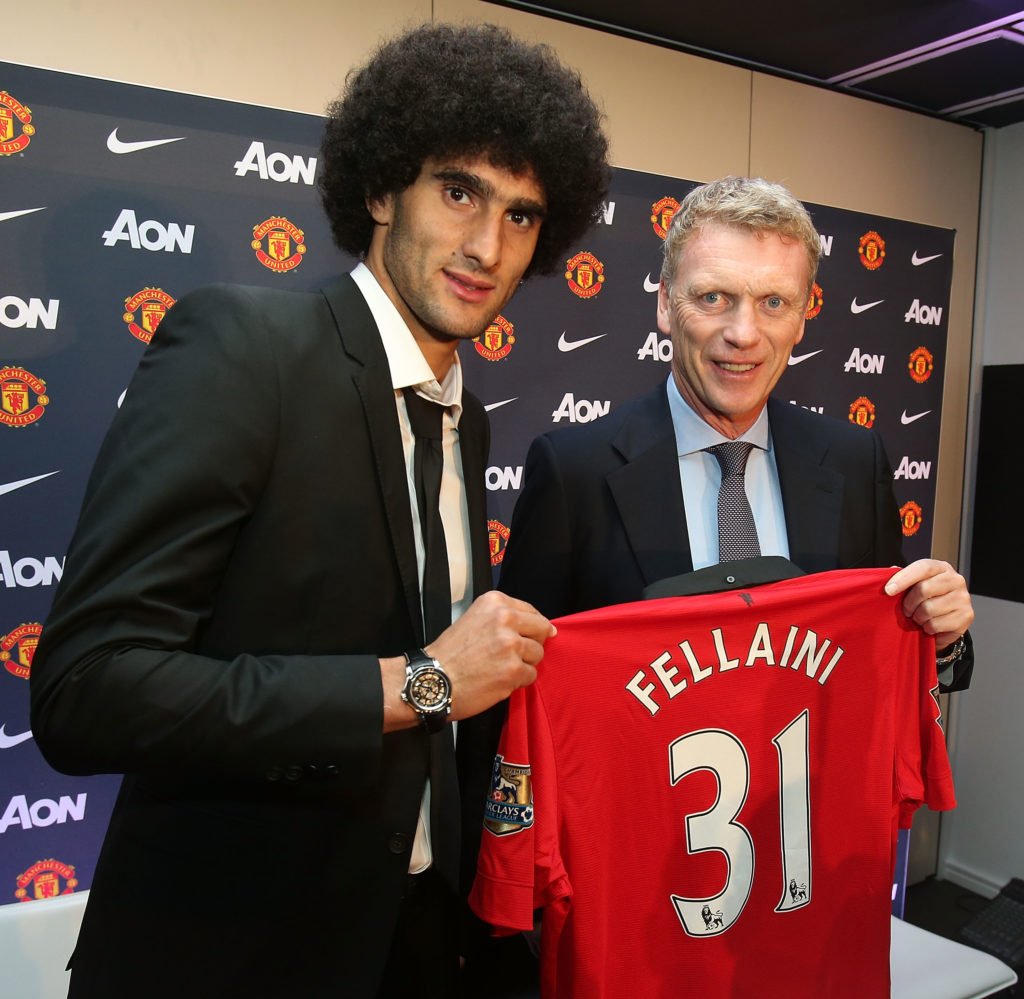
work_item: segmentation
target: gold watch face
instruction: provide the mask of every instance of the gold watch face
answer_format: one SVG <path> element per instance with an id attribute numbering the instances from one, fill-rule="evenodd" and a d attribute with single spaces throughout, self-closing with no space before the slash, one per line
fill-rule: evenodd
<path id="1" fill-rule="evenodd" d="M 446 676 L 437 670 L 430 668 L 424 668 L 416 671 L 410 685 L 410 698 L 419 709 L 428 711 L 437 709 L 444 706 L 448 700 L 449 684 Z"/>

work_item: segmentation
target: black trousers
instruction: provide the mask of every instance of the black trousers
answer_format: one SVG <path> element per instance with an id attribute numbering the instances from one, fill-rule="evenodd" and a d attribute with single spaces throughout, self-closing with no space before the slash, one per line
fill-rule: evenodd
<path id="1" fill-rule="evenodd" d="M 465 931 L 464 901 L 457 899 L 432 868 L 421 874 L 409 876 L 395 932 L 377 999 L 539 999 L 539 978 L 537 962 L 522 936 L 492 938 L 484 932 L 481 924 L 476 924 L 465 967 L 460 971 L 460 950 L 465 949 L 471 938 L 460 939 L 460 927 Z"/>
<path id="2" fill-rule="evenodd" d="M 454 999 L 459 993 L 458 901 L 442 879 L 430 868 L 421 874 L 409 875 L 382 982 L 378 992 L 378 999 Z"/>

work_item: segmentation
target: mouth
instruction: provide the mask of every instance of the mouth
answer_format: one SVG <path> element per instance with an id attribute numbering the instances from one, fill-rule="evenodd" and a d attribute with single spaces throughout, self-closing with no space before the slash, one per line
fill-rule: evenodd
<path id="1" fill-rule="evenodd" d="M 753 363 L 743 363 L 715 362 L 717 367 L 726 372 L 742 374 L 752 370 L 758 366 Z"/>
<path id="2" fill-rule="evenodd" d="M 459 299 L 472 303 L 483 302 L 495 288 L 493 282 L 462 273 L 445 270 L 444 274 L 451 288 Z"/>

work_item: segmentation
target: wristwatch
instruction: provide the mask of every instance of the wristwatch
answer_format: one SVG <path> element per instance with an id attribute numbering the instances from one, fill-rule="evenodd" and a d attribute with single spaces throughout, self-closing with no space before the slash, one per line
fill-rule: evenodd
<path id="1" fill-rule="evenodd" d="M 439 662 L 420 648 L 406 654 L 406 681 L 401 693 L 402 700 L 416 711 L 425 729 L 432 734 L 441 730 L 447 721 L 452 701 L 452 688 L 450 679 Z"/>
<path id="2" fill-rule="evenodd" d="M 952 645 L 947 647 L 950 651 L 945 655 L 936 655 L 936 665 L 941 669 L 946 667 L 960 659 L 965 650 L 966 644 L 962 634 Z"/>

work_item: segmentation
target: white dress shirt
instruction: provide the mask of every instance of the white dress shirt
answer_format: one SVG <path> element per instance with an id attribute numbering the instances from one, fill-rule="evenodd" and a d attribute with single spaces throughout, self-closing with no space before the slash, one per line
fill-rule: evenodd
<path id="1" fill-rule="evenodd" d="M 404 454 L 421 591 L 425 561 L 425 549 L 418 509 L 414 470 L 414 438 L 402 389 L 412 386 L 419 395 L 445 407 L 442 426 L 443 467 L 440 500 L 440 509 L 448 556 L 453 622 L 467 609 L 473 600 L 469 521 L 458 429 L 462 411 L 462 375 L 458 355 L 443 381 L 439 383 L 402 317 L 365 264 L 359 263 L 351 275 L 373 314 L 389 364 Z M 410 873 L 418 873 L 430 866 L 430 789 L 428 780 L 424 793 L 410 864 Z"/>

